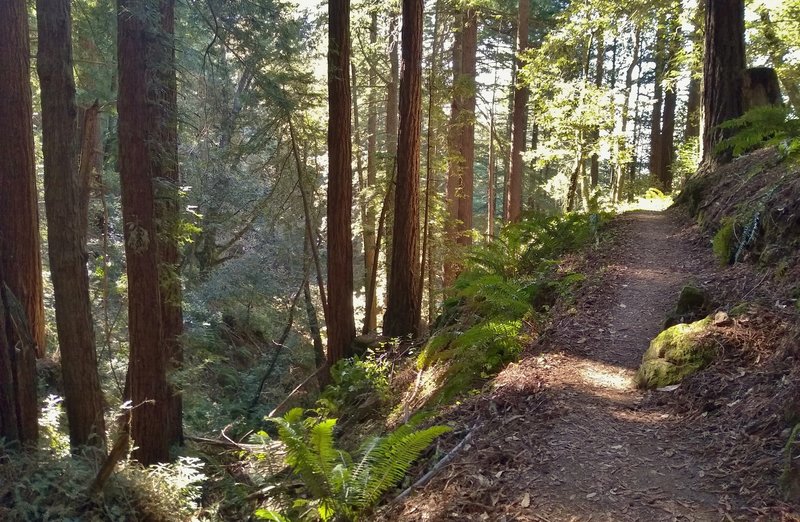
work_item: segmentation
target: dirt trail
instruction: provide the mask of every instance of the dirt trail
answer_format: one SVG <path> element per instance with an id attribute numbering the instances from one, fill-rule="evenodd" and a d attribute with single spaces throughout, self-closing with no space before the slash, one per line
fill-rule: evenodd
<path id="1" fill-rule="evenodd" d="M 470 446 L 439 477 L 390 515 L 393 520 L 536 520 L 540 521 L 617 520 L 723 520 L 736 515 L 739 499 L 728 496 L 723 485 L 725 475 L 710 456 L 707 460 L 699 449 L 712 442 L 714 434 L 686 426 L 674 412 L 643 400 L 646 394 L 634 388 L 632 378 L 651 339 L 659 332 L 666 313 L 673 307 L 682 286 L 690 281 L 702 281 L 713 265 L 708 247 L 699 245 L 681 218 L 669 213 L 635 212 L 619 217 L 615 226 L 615 247 L 588 285 L 592 291 L 581 294 L 572 308 L 531 355 L 499 376 L 490 406 L 497 414 L 483 423 Z"/>

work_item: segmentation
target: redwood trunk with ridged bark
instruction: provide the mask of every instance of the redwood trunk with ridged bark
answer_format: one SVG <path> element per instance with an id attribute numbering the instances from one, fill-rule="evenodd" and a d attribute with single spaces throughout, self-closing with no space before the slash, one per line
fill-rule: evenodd
<path id="1" fill-rule="evenodd" d="M 352 342 L 355 337 L 355 328 L 353 306 L 353 250 L 351 226 L 352 200 L 352 170 L 350 60 L 349 0 L 330 0 L 329 5 L 328 89 L 329 101 L 328 142 L 329 156 L 329 171 L 327 216 L 328 238 L 328 342 L 327 363 L 332 365 L 341 359 L 352 355 Z"/>
<path id="2" fill-rule="evenodd" d="M 30 84 L 30 54 L 27 3 L 22 0 L 3 0 L 0 4 L 0 68 L 3 77 L 0 83 L 0 196 L 0 303 L 2 324 L 0 328 L 0 391 L 3 395 L 0 405 L 0 438 L 34 445 L 38 437 L 35 356 L 44 354 L 44 322 L 37 194 L 35 172 L 35 158 L 32 125 L 32 98 Z"/>
<path id="3" fill-rule="evenodd" d="M 524 65 L 520 58 L 528 46 L 529 13 L 530 9 L 529 0 L 519 0 L 517 36 L 516 74 L 514 78 L 515 85 L 513 99 L 512 128 L 512 136 L 510 158 L 510 168 L 507 192 L 507 199 L 505 221 L 515 223 L 520 221 L 522 209 L 522 182 L 524 165 L 523 160 L 525 149 L 526 114 L 529 92 L 526 86 L 519 85 L 518 75 Z"/>
<path id="4" fill-rule="evenodd" d="M 178 240 L 180 218 L 179 209 L 179 184 L 177 125 L 177 86 L 174 39 L 175 16 L 175 0 L 160 0 L 161 32 L 160 38 L 156 40 L 154 52 L 158 77 L 152 96 L 160 109 L 158 155 L 155 172 L 156 202 L 156 217 L 159 230 L 159 266 L 161 287 L 160 292 L 164 349 L 167 357 L 168 371 L 174 372 L 181 368 L 183 361 L 183 352 L 180 338 L 183 333 L 182 290 L 180 275 L 180 255 Z M 182 395 L 171 383 L 169 387 L 170 403 L 170 444 L 183 444 L 182 415 Z"/>
<path id="5" fill-rule="evenodd" d="M 170 432 L 169 423 L 170 411 L 166 377 L 167 356 L 163 340 L 159 270 L 158 244 L 154 190 L 154 174 L 159 172 L 157 153 L 154 146 L 160 136 L 160 107 L 150 98 L 153 82 L 159 81 L 153 58 L 158 55 L 150 44 L 156 37 L 159 4 L 152 0 L 118 0 L 118 48 L 119 88 L 117 102 L 122 211 L 128 284 L 128 322 L 130 353 L 126 387 L 132 404 L 131 417 L 131 437 L 137 447 L 132 456 L 144 465 L 168 461 Z"/>
<path id="6" fill-rule="evenodd" d="M 744 0 L 708 0 L 706 8 L 705 31 L 705 50 L 703 96 L 704 119 L 703 134 L 703 162 L 731 160 L 730 152 L 720 152 L 715 150 L 718 144 L 730 135 L 730 130 L 719 129 L 719 124 L 743 115 L 743 76 L 745 68 L 744 25 Z"/>
<path id="7" fill-rule="evenodd" d="M 417 294 L 418 260 L 419 157 L 420 147 L 423 1 L 419 0 L 402 0 L 402 34 L 401 38 L 402 58 L 399 110 L 399 127 L 397 157 L 397 182 L 395 192 L 395 214 L 392 241 L 391 271 L 389 277 L 387 309 L 384 320 L 384 332 L 386 336 L 399 337 L 416 334 L 418 327 L 416 323 L 420 301 Z"/>
<path id="8" fill-rule="evenodd" d="M 72 449 L 86 445 L 104 446 L 106 438 L 102 394 L 97 367 L 97 359 L 91 309 L 85 247 L 85 230 L 83 213 L 86 182 L 79 177 L 76 159 L 77 143 L 77 112 L 72 64 L 70 0 L 37 0 L 38 51 L 37 66 L 41 89 L 42 123 L 42 143 L 44 162 L 44 181 L 50 268 L 54 292 L 57 334 L 60 348 L 66 410 Z"/>

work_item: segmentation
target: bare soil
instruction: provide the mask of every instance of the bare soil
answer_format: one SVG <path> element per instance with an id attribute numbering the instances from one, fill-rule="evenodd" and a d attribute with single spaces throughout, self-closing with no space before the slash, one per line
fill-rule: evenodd
<path id="1" fill-rule="evenodd" d="M 798 505 L 783 502 L 778 486 L 787 427 L 781 409 L 796 393 L 788 352 L 778 350 L 792 332 L 779 298 L 754 316 L 732 322 L 726 334 L 732 343 L 721 343 L 719 361 L 673 391 L 647 392 L 635 389 L 632 378 L 651 339 L 659 333 L 683 286 L 690 282 L 704 287 L 722 303 L 744 298 L 772 303 L 775 295 L 770 283 L 748 268 L 721 269 L 713 259 L 710 247 L 690 221 L 676 212 L 639 212 L 625 214 L 613 221 L 608 242 L 581 260 L 589 279 L 575 297 L 554 314 L 554 321 L 521 360 L 505 369 L 483 394 L 456 406 L 448 416 L 451 422 L 465 427 L 442 445 L 444 454 L 471 430 L 470 440 L 434 479 L 403 502 L 394 502 L 376 514 L 379 520 L 657 521 L 798 520 Z"/>

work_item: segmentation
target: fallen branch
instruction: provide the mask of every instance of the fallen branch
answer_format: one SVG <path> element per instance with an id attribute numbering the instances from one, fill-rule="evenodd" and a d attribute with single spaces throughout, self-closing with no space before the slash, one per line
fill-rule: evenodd
<path id="1" fill-rule="evenodd" d="M 437 474 L 454 459 L 457 454 L 468 442 L 476 431 L 478 431 L 479 427 L 474 427 L 451 451 L 435 464 L 433 468 L 417 481 L 397 496 L 391 503 L 396 503 L 408 497 L 413 490 L 424 486 Z"/>
<path id="2" fill-rule="evenodd" d="M 294 395 L 308 383 L 312 378 L 316 377 L 319 372 L 324 369 L 328 368 L 326 364 L 320 367 L 290 392 L 290 394 L 269 413 L 267 417 L 272 417 L 276 415 Z"/>

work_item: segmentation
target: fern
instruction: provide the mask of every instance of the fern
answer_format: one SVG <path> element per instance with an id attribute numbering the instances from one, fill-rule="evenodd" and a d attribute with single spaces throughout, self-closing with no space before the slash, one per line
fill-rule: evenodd
<path id="1" fill-rule="evenodd" d="M 357 467 L 358 473 L 354 473 L 352 483 L 358 485 L 356 497 L 359 506 L 368 507 L 375 504 L 383 494 L 402 480 L 410 466 L 429 445 L 439 436 L 450 431 L 448 426 L 434 426 L 417 432 L 408 427 L 400 427 L 392 433 L 374 443 L 369 444 L 361 460 L 363 464 Z"/>
<path id="2" fill-rule="evenodd" d="M 720 129 L 727 129 L 735 132 L 732 136 L 722 141 L 717 147 L 717 151 L 731 150 L 734 156 L 739 156 L 760 147 L 771 146 L 778 146 L 786 156 L 794 155 L 800 152 L 800 119 L 789 119 L 789 108 L 777 106 L 762 106 L 750 110 L 741 117 L 727 121 L 720 125 Z"/>
<path id="3" fill-rule="evenodd" d="M 296 499 L 294 507 L 315 508 L 305 514 L 316 512 L 316 517 L 322 520 L 337 518 L 351 519 L 361 512 L 376 504 L 384 494 L 402 480 L 411 465 L 436 438 L 451 429 L 445 426 L 435 426 L 418 431 L 414 420 L 383 437 L 372 437 L 363 443 L 359 452 L 360 458 L 356 464 L 347 452 L 335 448 L 333 434 L 337 419 L 303 419 L 304 411 L 300 408 L 294 408 L 282 418 L 267 419 L 278 425 L 278 436 L 287 448 L 286 462 L 301 479 L 313 500 Z M 254 514 L 259 518 L 281 522 L 288 519 L 283 514 L 261 509 Z"/>

